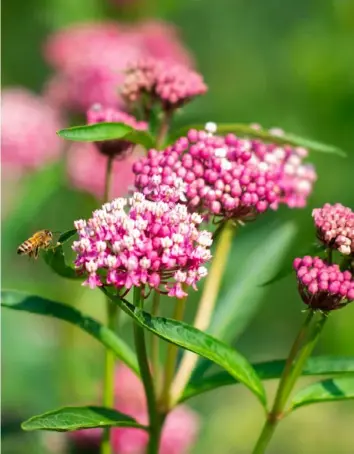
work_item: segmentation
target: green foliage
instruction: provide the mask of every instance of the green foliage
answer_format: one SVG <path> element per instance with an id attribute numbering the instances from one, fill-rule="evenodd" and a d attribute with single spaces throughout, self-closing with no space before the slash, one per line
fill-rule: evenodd
<path id="1" fill-rule="evenodd" d="M 208 332 L 214 336 L 229 342 L 233 340 L 242 333 L 259 308 L 266 290 L 260 286 L 255 286 L 255 283 L 267 280 L 279 267 L 296 233 L 296 228 L 292 221 L 284 224 L 276 226 L 274 224 L 267 226 L 261 230 L 256 230 L 248 234 L 242 241 L 238 241 L 237 234 L 233 249 L 229 255 L 236 258 L 243 265 L 238 267 L 236 277 L 233 269 L 229 285 L 225 293 L 221 294 Z M 211 365 L 209 361 L 203 360 L 198 363 L 194 376 L 201 376 Z"/>
<path id="2" fill-rule="evenodd" d="M 117 427 L 129 427 L 143 429 L 147 429 L 145 426 L 138 424 L 134 418 L 109 408 L 92 406 L 84 407 L 66 407 L 46 412 L 40 415 L 34 416 L 22 423 L 21 427 L 27 431 L 42 430 L 62 432 L 73 431 L 83 429 Z"/>
<path id="3" fill-rule="evenodd" d="M 125 312 L 133 318 L 135 322 L 159 337 L 178 346 L 195 353 L 214 362 L 229 372 L 234 378 L 242 383 L 252 392 L 256 395 L 263 405 L 267 403 L 264 388 L 255 371 L 246 359 L 236 351 L 222 342 L 186 323 L 162 317 L 154 317 L 129 303 L 103 290 L 106 295 L 113 301 L 117 303 Z"/>
<path id="4" fill-rule="evenodd" d="M 46 263 L 54 272 L 62 277 L 73 279 L 82 279 L 82 278 L 73 267 L 66 264 L 65 257 L 63 249 L 61 245 L 60 245 L 53 248 L 43 251 L 43 257 Z"/>
<path id="5" fill-rule="evenodd" d="M 329 402 L 354 399 L 354 376 L 347 377 L 344 377 L 332 379 L 328 379 L 314 383 L 301 390 L 292 398 L 290 411 L 307 405 L 316 403 Z"/>
<path id="6" fill-rule="evenodd" d="M 94 319 L 83 314 L 76 309 L 65 304 L 52 301 L 48 299 L 13 290 L 3 290 L 1 293 L 1 306 L 18 311 L 23 311 L 35 314 L 51 317 L 65 321 L 74 325 L 80 328 L 95 338 L 107 348 L 111 349 L 116 354 L 117 358 L 123 362 L 129 367 L 139 376 L 139 371 L 136 357 L 134 353 L 126 343 L 122 340 L 112 331 Z"/>
<path id="7" fill-rule="evenodd" d="M 319 356 L 308 359 L 302 372 L 302 376 L 330 375 L 354 373 L 354 356 L 348 357 L 324 356 Z M 180 400 L 182 402 L 205 392 L 213 390 L 223 386 L 238 384 L 239 382 L 227 372 L 221 372 L 208 376 L 195 379 L 190 382 L 184 392 Z M 265 380 L 280 378 L 283 371 L 286 360 L 276 360 L 252 364 L 252 366 L 260 378 L 260 379 Z"/>
<path id="8" fill-rule="evenodd" d="M 123 123 L 111 122 L 103 122 L 99 123 L 81 126 L 76 126 L 58 131 L 59 136 L 71 141 L 88 142 L 97 142 L 109 140 L 122 139 L 133 143 L 142 145 L 146 148 L 152 148 L 154 145 L 154 140 L 148 132 L 144 131 L 136 130 L 129 126 Z"/>
<path id="9" fill-rule="evenodd" d="M 257 138 L 267 142 L 275 143 L 281 145 L 301 146 L 306 148 L 311 151 L 332 154 L 342 157 L 346 157 L 346 153 L 344 151 L 337 147 L 301 137 L 297 135 L 289 133 L 285 133 L 281 135 L 276 135 L 267 130 L 261 128 L 259 129 L 254 128 L 247 124 L 233 123 L 221 123 L 217 124 L 217 134 L 222 134 L 233 133 L 237 135 L 242 136 Z M 176 137 L 179 137 L 185 135 L 189 129 L 204 129 L 204 124 L 195 124 L 193 125 L 187 126 L 177 132 Z"/>

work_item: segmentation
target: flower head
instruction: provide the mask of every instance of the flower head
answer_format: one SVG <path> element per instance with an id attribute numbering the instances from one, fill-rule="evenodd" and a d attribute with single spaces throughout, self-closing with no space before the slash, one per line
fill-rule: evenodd
<path id="1" fill-rule="evenodd" d="M 136 118 L 122 111 L 117 110 L 113 108 L 103 108 L 100 104 L 96 103 L 87 111 L 87 120 L 88 124 L 93 124 L 101 122 L 116 122 L 123 123 L 137 130 L 147 130 L 148 126 L 146 122 L 136 120 Z M 133 150 L 132 142 L 122 139 L 118 139 L 116 140 L 111 140 L 96 142 L 97 147 L 101 153 L 108 156 L 113 155 L 120 158 L 125 157 L 127 152 Z"/>
<path id="2" fill-rule="evenodd" d="M 199 419 L 197 414 L 184 405 L 179 405 L 169 413 L 162 430 L 160 450 L 159 454 L 185 454 L 196 440 L 199 428 Z M 141 381 L 125 365 L 121 364 L 116 370 L 115 379 L 115 409 L 134 418 L 141 424 L 148 424 L 148 417 L 146 401 L 143 387 Z M 148 435 L 146 431 L 132 428 L 112 428 L 112 447 L 114 454 L 144 454 L 148 441 Z M 74 432 L 70 435 L 73 442 L 78 446 L 89 449 L 90 445 L 95 447 L 96 451 L 92 452 L 98 452 L 101 429 L 90 429 L 88 430 Z"/>
<path id="3" fill-rule="evenodd" d="M 44 101 L 41 97 L 30 92 L 22 88 L 9 88 L 2 91 L 2 124 L 1 131 L 2 163 L 5 165 L 21 171 L 36 169 L 58 158 L 62 150 L 62 142 L 56 134 L 56 131 L 62 127 L 62 123 L 57 111 Z"/>
<path id="4" fill-rule="evenodd" d="M 116 199 L 94 212 L 92 218 L 87 221 L 75 221 L 80 240 L 73 243 L 73 248 L 77 253 L 75 264 L 80 272 L 88 274 L 87 284 L 92 288 L 103 285 L 108 285 L 129 290 L 133 286 L 147 286 L 160 290 L 164 288 L 170 296 L 181 298 L 186 295 L 182 286 L 195 286 L 198 281 L 206 275 L 205 263 L 210 259 L 211 234 L 206 231 L 199 231 L 198 226 L 202 219 L 197 215 L 189 213 L 184 205 L 171 205 L 167 203 L 147 201 L 141 193 L 135 193 L 131 199 Z"/>
<path id="5" fill-rule="evenodd" d="M 73 186 L 81 190 L 87 191 L 95 196 L 99 199 L 103 198 L 105 177 L 107 162 L 107 157 L 97 152 L 95 145 L 91 143 L 81 143 L 77 142 L 72 144 L 69 150 L 67 158 L 67 169 L 70 181 Z M 111 191 L 112 197 L 118 197 L 125 196 L 133 186 L 134 180 L 134 175 L 132 171 L 132 166 L 138 156 L 135 153 L 120 160 L 113 160 L 112 183 L 112 187 Z"/>
<path id="6" fill-rule="evenodd" d="M 187 137 L 182 137 L 162 152 L 150 150 L 147 157 L 136 162 L 132 168 L 136 175 L 135 184 L 138 190 L 143 192 L 146 197 L 155 200 L 185 201 L 189 208 L 202 214 L 241 221 L 245 221 L 264 211 L 278 200 L 278 177 L 276 173 L 265 169 L 259 162 L 251 160 L 252 154 L 251 141 L 242 139 L 230 134 L 225 137 L 213 135 L 215 128 L 214 123 L 207 123 L 208 131 L 189 130 Z"/>
<path id="7" fill-rule="evenodd" d="M 117 95 L 117 91 L 124 78 L 124 71 L 128 63 L 144 56 L 150 56 L 177 62 L 184 62 L 188 60 L 188 53 L 179 41 L 177 33 L 167 24 L 147 21 L 131 27 L 109 22 L 76 24 L 62 29 L 50 36 L 44 48 L 44 57 L 56 72 L 48 83 L 46 92 L 47 98 L 61 108 L 84 112 L 93 104 L 97 102 L 103 105 L 117 108 L 122 106 L 122 101 Z"/>
<path id="8" fill-rule="evenodd" d="M 322 208 L 314 209 L 312 214 L 317 231 L 317 237 L 327 247 L 336 249 L 343 254 L 346 255 L 354 254 L 354 213 L 350 208 L 346 207 L 339 203 L 332 205 L 327 203 Z"/>
<path id="9" fill-rule="evenodd" d="M 148 58 L 139 60 L 127 67 L 126 74 L 123 86 L 121 90 L 121 94 L 128 104 L 143 101 L 152 104 L 159 101 L 165 111 L 169 111 L 181 107 L 195 97 L 206 93 L 207 88 L 201 75 L 185 66 L 173 64 L 165 61 Z M 148 100 L 142 100 L 148 96 Z"/>
<path id="10" fill-rule="evenodd" d="M 297 275 L 299 292 L 305 304 L 316 310 L 328 311 L 341 308 L 350 302 L 354 300 L 354 280 L 352 274 L 348 271 L 342 272 L 337 264 L 329 264 L 317 257 L 304 256 L 306 257 L 295 259 L 293 265 Z"/>

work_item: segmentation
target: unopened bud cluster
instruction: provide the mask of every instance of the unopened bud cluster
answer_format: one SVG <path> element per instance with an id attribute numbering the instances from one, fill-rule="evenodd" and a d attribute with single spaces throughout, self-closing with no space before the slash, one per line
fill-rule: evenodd
<path id="1" fill-rule="evenodd" d="M 296 258 L 293 264 L 297 277 L 299 292 L 305 304 L 315 310 L 329 311 L 340 308 L 354 300 L 354 280 L 352 274 L 348 271 L 341 271 L 337 264 L 329 264 L 318 257 L 306 256 L 302 258 Z"/>

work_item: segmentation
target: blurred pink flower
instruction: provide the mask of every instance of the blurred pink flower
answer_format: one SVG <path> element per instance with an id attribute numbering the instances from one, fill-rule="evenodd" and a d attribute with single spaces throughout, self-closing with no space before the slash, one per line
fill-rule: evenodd
<path id="1" fill-rule="evenodd" d="M 75 187 L 93 194 L 98 198 L 103 198 L 105 176 L 107 157 L 98 152 L 95 145 L 91 143 L 74 143 L 70 148 L 68 154 L 68 172 L 70 181 Z M 129 187 L 133 185 L 134 177 L 132 170 L 132 165 L 138 157 L 133 154 L 125 159 L 114 161 L 113 166 L 112 198 L 127 195 Z"/>
<path id="2" fill-rule="evenodd" d="M 120 107 L 122 103 L 118 96 L 118 88 L 122 81 L 124 76 L 123 72 L 128 63 L 144 56 L 153 56 L 181 63 L 191 63 L 191 58 L 180 42 L 176 31 L 171 27 L 162 23 L 154 22 L 144 22 L 139 25 L 131 26 L 118 25 L 111 22 L 95 23 L 76 24 L 58 31 L 49 38 L 44 48 L 44 56 L 47 62 L 57 71 L 47 83 L 46 95 L 49 100 L 61 108 L 74 110 L 82 112 L 88 109 L 92 104 L 97 102 L 109 107 Z"/>
<path id="3" fill-rule="evenodd" d="M 162 434 L 159 454 L 187 454 L 191 446 L 195 443 L 199 429 L 199 416 L 185 405 L 180 405 L 173 410 L 166 419 Z M 117 369 L 115 378 L 116 386 L 115 390 L 116 396 L 116 403 L 115 408 L 119 411 L 133 417 L 142 424 L 147 424 L 148 422 L 146 403 L 142 383 L 125 365 L 120 365 Z M 114 454 L 143 454 L 148 441 L 148 434 L 143 430 L 128 428 L 118 428 L 112 430 L 112 444 Z M 88 446 L 84 439 L 89 438 L 90 443 L 97 444 L 98 437 L 100 436 L 100 431 L 95 429 L 91 431 L 83 431 L 73 432 L 71 436 L 79 446 Z M 96 435 L 96 442 L 91 436 Z"/>
<path id="4" fill-rule="evenodd" d="M 39 96 L 23 88 L 5 88 L 2 94 L 2 123 L 1 130 L 2 164 L 18 172 L 38 168 L 49 162 L 54 161 L 58 158 L 63 147 L 63 141 L 56 136 L 56 131 L 62 127 L 61 121 L 57 112 Z"/>

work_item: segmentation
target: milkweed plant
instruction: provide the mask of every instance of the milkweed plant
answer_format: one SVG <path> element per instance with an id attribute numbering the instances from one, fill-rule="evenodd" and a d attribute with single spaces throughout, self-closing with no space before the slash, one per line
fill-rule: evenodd
<path id="1" fill-rule="evenodd" d="M 68 151 L 68 173 L 73 185 L 90 189 L 97 197 L 97 208 L 89 218 L 73 220 L 73 228 L 61 234 L 59 241 L 40 254 L 59 278 L 73 279 L 105 298 L 107 318 L 105 324 L 79 312 L 71 306 L 15 291 L 2 291 L 2 305 L 7 308 L 54 317 L 73 324 L 90 334 L 105 347 L 101 405 L 59 408 L 31 418 L 22 424 L 24 430 L 68 431 L 72 441 L 85 448 L 94 447 L 102 454 L 135 453 L 181 454 L 189 451 L 198 434 L 199 418 L 185 403 L 193 397 L 226 385 L 239 384 L 249 389 L 264 410 L 264 426 L 254 442 L 253 454 L 265 453 L 279 423 L 297 408 L 315 403 L 354 398 L 353 358 L 310 356 L 328 319 L 354 301 L 354 212 L 340 203 L 326 204 L 313 210 L 313 244 L 292 261 L 293 287 L 299 296 L 298 310 L 303 312 L 303 321 L 286 359 L 253 364 L 220 336 L 212 335 L 211 330 L 228 259 L 232 254 L 232 243 L 238 244 L 238 233 L 269 210 L 276 211 L 282 205 L 290 209 L 305 208 L 318 176 L 310 158 L 310 152 L 322 151 L 342 154 L 337 148 L 301 138 L 278 129 L 267 130 L 256 124 L 248 125 L 240 123 L 193 125 L 177 130 L 174 126 L 175 114 L 183 115 L 183 108 L 208 91 L 206 83 L 171 31 L 156 30 L 170 38 L 170 59 L 136 43 L 137 36 L 144 43 L 144 33 L 151 33 L 152 24 L 135 31 L 121 31 L 115 35 L 110 24 L 108 28 L 67 30 L 50 39 L 45 52 L 57 72 L 48 86 L 46 97 L 86 113 L 86 124 L 59 130 L 57 135 L 71 142 Z M 122 311 L 130 320 L 136 346 L 132 350 L 121 337 L 118 315 Z M 76 67 L 72 40 L 82 54 L 88 37 L 92 37 L 92 49 L 85 66 Z M 129 60 L 115 81 L 116 57 L 124 47 L 131 49 Z M 293 393 L 294 387 L 303 374 L 327 377 Z M 279 379 L 275 397 L 271 403 L 264 389 L 263 380 Z M 185 307 L 194 304 L 196 315 L 193 323 L 185 322 Z M 69 243 L 75 254 L 74 262 L 70 264 L 64 253 L 63 243 Z M 5 151 L 13 160 L 14 135 L 8 139 Z M 160 316 L 163 304 L 174 309 L 171 319 Z M 223 369 L 223 374 L 207 372 L 213 363 Z M 20 162 L 20 144 L 15 143 L 16 158 Z M 286 274 L 283 269 L 271 282 Z M 235 259 L 235 268 L 244 266 Z M 57 141 L 55 134 L 47 140 Z"/>

